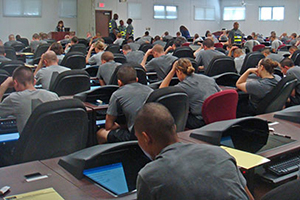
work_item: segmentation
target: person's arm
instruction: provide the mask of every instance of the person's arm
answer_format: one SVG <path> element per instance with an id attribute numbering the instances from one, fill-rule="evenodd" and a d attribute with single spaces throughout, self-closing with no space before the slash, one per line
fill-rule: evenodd
<path id="1" fill-rule="evenodd" d="M 67 53 L 68 53 L 70 46 L 71 48 L 71 43 L 68 43 L 65 48 L 64 50 L 66 54 Z"/>
<path id="2" fill-rule="evenodd" d="M 251 74 L 249 73 L 253 73 L 257 75 L 258 75 L 257 72 L 258 69 L 256 68 L 249 68 L 246 72 L 242 74 L 238 80 L 237 79 L 236 86 L 237 88 L 247 93 L 246 86 L 246 81 L 248 77 Z"/>
<path id="3" fill-rule="evenodd" d="M 99 79 L 99 82 L 101 86 L 105 86 L 107 84 L 103 81 L 105 80 Z"/>
<path id="4" fill-rule="evenodd" d="M 145 182 L 140 175 L 138 175 L 137 180 L 137 200 L 141 200 L 141 199 L 145 200 L 149 200 L 152 199 L 151 194 L 151 189 Z"/>
<path id="5" fill-rule="evenodd" d="M 37 74 L 39 70 L 43 68 L 44 58 L 44 54 L 42 55 L 37 67 L 34 72 L 34 76 L 36 76 L 36 74 Z"/>
<path id="6" fill-rule="evenodd" d="M 164 79 L 161 84 L 159 88 L 161 88 L 168 87 L 172 79 L 176 72 L 176 70 L 175 65 L 177 64 L 177 60 L 176 63 L 175 61 L 171 70 L 168 74 Z"/>
<path id="7" fill-rule="evenodd" d="M 107 131 L 112 130 L 118 129 L 119 127 L 119 125 L 114 121 L 118 118 L 116 116 L 108 115 L 107 113 L 106 117 L 105 128 Z"/>
<path id="8" fill-rule="evenodd" d="M 232 52 L 239 47 L 235 46 L 232 46 L 230 50 L 229 51 L 228 56 L 231 57 L 232 56 Z"/>
<path id="9" fill-rule="evenodd" d="M 89 58 L 90 60 L 92 50 L 95 48 L 94 45 L 95 44 L 92 44 L 86 56 L 86 63 L 89 63 Z"/>
<path id="10" fill-rule="evenodd" d="M 250 191 L 249 190 L 247 186 L 245 186 L 245 190 L 248 196 L 249 200 L 254 200 L 254 198 Z"/>
<path id="11" fill-rule="evenodd" d="M 194 56 L 196 59 L 196 54 L 200 51 L 202 50 L 203 46 L 202 42 L 201 44 L 200 42 L 200 47 L 194 52 Z"/>
<path id="12" fill-rule="evenodd" d="M 146 68 L 145 68 L 148 56 L 152 54 L 152 49 L 148 49 L 146 53 L 143 58 L 142 62 L 141 63 L 141 67 L 142 65 L 145 70 L 146 71 L 147 71 Z"/>
<path id="13" fill-rule="evenodd" d="M 169 46 L 165 51 L 164 53 L 167 54 L 170 50 L 174 50 L 173 46 Z"/>
<path id="14" fill-rule="evenodd" d="M 13 77 L 8 77 L 0 86 L 0 102 L 2 102 L 2 99 L 4 94 L 8 88 L 12 88 L 14 84 L 14 82 L 12 78 Z"/>

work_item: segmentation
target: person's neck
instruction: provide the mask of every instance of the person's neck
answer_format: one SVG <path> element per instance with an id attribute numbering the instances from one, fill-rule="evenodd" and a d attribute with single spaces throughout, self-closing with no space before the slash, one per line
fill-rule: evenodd
<path id="1" fill-rule="evenodd" d="M 172 138 L 174 139 L 166 143 L 161 143 L 157 144 L 153 150 L 153 158 L 154 160 L 156 156 L 160 154 L 163 149 L 169 146 L 178 142 L 180 142 L 178 138 L 179 137 L 174 137 L 176 138 Z"/>
<path id="2" fill-rule="evenodd" d="M 274 78 L 273 74 L 268 73 L 270 72 L 264 71 L 261 73 L 261 78 Z"/>

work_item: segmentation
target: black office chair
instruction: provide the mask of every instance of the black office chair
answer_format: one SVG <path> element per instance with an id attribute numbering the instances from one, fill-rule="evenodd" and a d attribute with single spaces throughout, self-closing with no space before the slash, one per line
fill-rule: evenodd
<path id="1" fill-rule="evenodd" d="M 260 60 L 264 58 L 264 55 L 260 52 L 256 51 L 254 52 L 248 53 L 245 58 L 243 64 L 241 68 L 240 74 L 242 75 L 248 68 L 256 67 Z"/>
<path id="2" fill-rule="evenodd" d="M 72 52 L 68 52 L 64 57 L 60 64 L 61 65 L 67 67 L 71 69 L 82 69 L 86 67 L 86 62 L 85 55 L 81 52 L 74 51 Z"/>
<path id="3" fill-rule="evenodd" d="M 105 50 L 105 51 L 109 51 L 113 53 L 120 53 L 120 46 L 117 44 L 109 44 Z"/>
<path id="4" fill-rule="evenodd" d="M 14 48 L 16 52 L 18 52 L 22 51 L 25 47 L 26 46 L 22 43 L 15 43 L 10 46 Z"/>
<path id="5" fill-rule="evenodd" d="M 110 82 L 109 80 L 109 85 L 118 85 L 117 78 L 117 73 L 119 69 L 123 66 L 131 66 L 136 69 L 137 74 L 138 82 L 142 84 L 147 85 L 148 81 L 147 83 L 147 78 L 146 73 L 144 69 L 140 64 L 136 63 L 126 63 L 118 66 L 117 67 L 111 77 Z"/>
<path id="6" fill-rule="evenodd" d="M 262 114 L 273 112 L 275 112 L 283 109 L 284 106 L 292 91 L 295 87 L 297 83 L 297 79 L 294 75 L 290 75 L 281 79 L 278 83 L 261 101 L 258 105 L 256 112 L 257 115 Z"/>
<path id="7" fill-rule="evenodd" d="M 68 52 L 68 53 L 75 52 L 81 52 L 85 57 L 86 53 L 86 50 L 87 52 L 86 47 L 84 44 L 80 43 L 76 44 L 75 44 L 71 46 L 69 51 Z"/>
<path id="8" fill-rule="evenodd" d="M 183 47 L 179 47 L 174 50 L 173 55 L 174 56 L 178 57 L 179 58 L 189 57 L 190 58 L 194 58 L 193 51 L 190 47 L 184 46 Z"/>
<path id="9" fill-rule="evenodd" d="M 6 70 L 0 69 L 0 86 L 10 75 Z"/>
<path id="10" fill-rule="evenodd" d="M 17 60 L 16 52 L 14 48 L 12 47 L 4 47 L 6 55 L 6 57 L 12 60 Z"/>
<path id="11" fill-rule="evenodd" d="M 73 95 L 90 89 L 90 78 L 87 72 L 83 70 L 69 70 L 63 72 L 59 74 L 54 72 L 52 75 L 51 81 L 50 85 L 49 90 L 54 92 L 58 94 L 58 96 L 64 96 Z"/>
<path id="12" fill-rule="evenodd" d="M 154 46 L 153 45 L 149 43 L 143 43 L 139 48 L 139 50 L 144 52 L 145 53 L 150 49 Z"/>
<path id="13" fill-rule="evenodd" d="M 160 81 L 159 81 L 149 84 L 149 87 L 155 90 L 156 89 L 158 89 L 161 84 L 163 80 L 162 80 Z M 178 84 L 180 82 L 178 78 L 177 77 L 173 77 L 171 80 L 171 81 L 169 85 L 169 86 L 173 86 Z"/>
<path id="14" fill-rule="evenodd" d="M 295 65 L 299 65 L 300 63 L 300 50 L 296 50 L 292 55 L 291 59 L 293 60 Z"/>
<path id="15" fill-rule="evenodd" d="M 76 99 L 69 99 L 65 100 L 62 100 L 47 102 L 36 107 L 29 118 L 21 134 L 19 139 L 16 143 L 13 153 L 13 159 L 15 164 L 36 160 L 41 160 L 66 155 L 85 148 L 88 136 L 88 119 L 85 107 L 82 102 Z"/>
<path id="16" fill-rule="evenodd" d="M 47 44 L 51 44 L 50 45 L 56 42 L 58 42 L 54 39 L 46 39 Z"/>
<path id="17" fill-rule="evenodd" d="M 214 49 L 224 54 L 225 56 L 226 54 L 226 50 L 222 48 L 218 47 L 220 48 L 216 48 Z"/>
<path id="18" fill-rule="evenodd" d="M 87 39 L 83 38 L 78 38 L 78 43 L 81 44 L 85 45 L 86 48 L 88 46 L 88 42 Z"/>
<path id="19" fill-rule="evenodd" d="M 41 57 L 43 53 L 45 53 L 49 48 L 51 44 L 47 43 L 48 44 L 40 44 L 34 53 L 33 58 L 33 60 L 29 63 L 32 64 L 38 64 Z"/>
<path id="20" fill-rule="evenodd" d="M 260 199 L 262 200 L 299 200 L 300 192 L 300 180 L 298 179 L 296 180 L 290 181 L 272 190 L 266 194 Z"/>
<path id="21" fill-rule="evenodd" d="M 127 60 L 125 56 L 121 53 L 113 53 L 114 55 L 114 61 L 118 63 L 125 64 L 123 63 L 127 63 Z"/>
<path id="22" fill-rule="evenodd" d="M 225 86 L 236 87 L 236 83 L 240 76 L 239 74 L 232 72 L 227 72 L 222 74 L 214 76 L 213 77 L 218 85 Z"/>
<path id="23" fill-rule="evenodd" d="M 113 44 L 113 40 L 109 37 L 103 37 L 104 42 L 109 45 L 109 44 Z"/>
<path id="24" fill-rule="evenodd" d="M 222 74 L 228 72 L 232 72 L 237 73 L 237 71 L 235 67 L 235 63 L 233 58 L 226 56 L 215 56 L 210 62 L 207 68 L 205 69 L 204 74 L 208 76 L 213 76 Z"/>
<path id="25" fill-rule="evenodd" d="M 27 38 L 20 38 L 16 40 L 19 41 L 25 45 L 25 47 L 29 46 L 29 42 Z"/>
<path id="26" fill-rule="evenodd" d="M 24 63 L 24 62 L 17 60 L 14 60 L 10 61 L 6 61 L 1 63 L 0 65 L 0 69 L 4 70 L 8 72 L 11 77 L 12 75 L 14 70 L 19 67 L 21 66 L 25 66 Z"/>
<path id="27" fill-rule="evenodd" d="M 107 86 L 102 86 L 93 90 L 82 92 L 75 95 L 73 97 L 79 99 L 84 102 L 88 102 L 93 104 L 97 104 L 100 103 L 96 100 L 101 100 L 103 103 L 108 104 L 111 96 L 119 87 L 120 86 L 112 85 L 105 85 Z"/>
<path id="28" fill-rule="evenodd" d="M 177 132 L 183 131 L 185 128 L 186 122 L 187 120 L 189 107 L 188 98 L 187 94 L 180 88 L 176 87 L 167 87 L 165 88 L 157 89 L 151 93 L 146 102 L 147 103 L 152 102 L 156 102 L 160 103 L 166 107 L 167 107 L 170 112 L 174 118 L 177 129 Z"/>
<path id="29" fill-rule="evenodd" d="M 173 45 L 175 40 L 176 39 L 171 39 L 169 40 L 168 40 L 164 48 L 165 51 L 168 47 Z"/>
<path id="30" fill-rule="evenodd" d="M 90 77 L 96 77 L 97 75 L 98 70 L 99 66 L 95 65 L 93 66 L 92 66 L 84 68 L 82 69 L 85 71 L 89 74 Z"/>

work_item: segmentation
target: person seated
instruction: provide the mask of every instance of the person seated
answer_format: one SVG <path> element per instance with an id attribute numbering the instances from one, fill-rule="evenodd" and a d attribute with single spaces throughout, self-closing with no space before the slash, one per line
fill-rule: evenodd
<path id="1" fill-rule="evenodd" d="M 99 32 L 97 32 L 96 35 L 89 40 L 89 46 L 91 46 L 91 45 L 99 40 L 104 43 L 105 43 L 104 40 Z"/>
<path id="2" fill-rule="evenodd" d="M 276 53 L 278 49 L 279 46 L 283 44 L 276 36 L 272 36 L 270 37 L 271 45 L 271 51 L 274 53 Z"/>
<path id="3" fill-rule="evenodd" d="M 182 34 L 178 31 L 177 33 L 176 31 L 176 37 L 180 37 L 181 35 Z"/>
<path id="4" fill-rule="evenodd" d="M 296 50 L 298 50 L 298 47 L 296 46 L 291 46 L 289 49 L 289 54 L 290 52 L 289 58 L 291 58 Z"/>
<path id="5" fill-rule="evenodd" d="M 127 44 L 131 47 L 132 51 L 138 51 L 141 45 L 135 42 L 130 38 L 127 40 Z"/>
<path id="6" fill-rule="evenodd" d="M 153 46 L 153 48 L 148 50 L 145 55 L 141 63 L 141 64 L 147 72 L 148 71 L 153 71 L 157 73 L 158 80 L 163 80 L 170 70 L 172 66 L 172 64 L 177 58 L 177 57 L 170 55 L 165 55 L 164 48 L 160 45 L 158 44 Z M 152 59 L 146 64 L 147 59 L 149 55 L 153 55 L 154 58 Z"/>
<path id="7" fill-rule="evenodd" d="M 238 73 L 240 73 L 244 60 L 246 56 L 246 54 L 244 53 L 242 49 L 241 49 L 237 46 L 232 46 L 229 51 L 228 55 L 229 57 L 233 56 L 235 64 L 235 67 Z"/>
<path id="8" fill-rule="evenodd" d="M 65 23 L 61 20 L 60 20 L 57 25 L 55 31 L 57 32 L 61 32 L 65 31 L 64 24 Z"/>
<path id="9" fill-rule="evenodd" d="M 166 41 L 170 40 L 174 38 L 170 35 L 169 36 L 169 32 L 167 31 L 165 31 L 162 37 L 164 39 L 162 40 L 168 42 Z"/>
<path id="10" fill-rule="evenodd" d="M 141 148 L 153 160 L 144 166 L 139 172 L 137 178 L 137 199 L 142 200 L 154 199 L 165 200 L 170 199 L 174 200 L 195 199 L 214 199 L 212 200 L 236 199 L 243 200 L 254 199 L 247 187 L 245 179 L 237 166 L 236 160 L 223 149 L 217 146 L 205 144 L 195 144 L 181 143 L 177 135 L 174 120 L 167 108 L 160 104 L 156 103 L 146 103 L 138 113 L 135 122 L 135 134 L 138 140 L 138 143 Z"/>
<path id="11" fill-rule="evenodd" d="M 144 35 L 136 42 L 141 45 L 142 44 L 147 43 L 151 43 L 153 38 L 149 35 L 149 31 L 146 31 Z"/>
<path id="12" fill-rule="evenodd" d="M 35 33 L 34 33 L 32 37 L 32 39 L 29 46 L 31 50 L 31 51 L 33 54 L 41 43 L 39 34 Z"/>
<path id="13" fill-rule="evenodd" d="M 203 42 L 203 41 L 202 37 L 198 36 L 200 35 L 196 33 L 194 36 L 193 40 L 193 44 L 196 44 L 194 45 L 199 44 L 202 42 Z"/>
<path id="14" fill-rule="evenodd" d="M 121 33 L 117 33 L 116 38 L 116 40 L 112 43 L 115 44 L 119 44 L 117 45 L 122 46 L 123 43 L 125 39 L 123 37 L 122 39 L 122 34 Z"/>
<path id="15" fill-rule="evenodd" d="M 46 90 L 40 89 L 36 89 L 34 86 L 36 81 L 35 80 L 31 69 L 27 67 L 22 66 L 15 69 L 12 76 L 8 78 L 1 84 L 0 89 L 0 99 L 2 102 L 0 104 L 0 117 L 6 117 L 12 115 L 16 117 L 17 123 L 17 127 L 20 134 L 21 134 L 24 127 L 34 108 L 41 103 L 55 100 L 59 100 L 59 97 L 54 93 Z M 12 87 L 17 91 L 12 93 L 3 100 L 2 99 L 4 94 L 7 89 Z"/>
<path id="16" fill-rule="evenodd" d="M 102 54 L 101 59 L 101 64 L 98 69 L 97 76 L 99 80 L 101 86 L 103 86 L 109 84 L 110 79 L 116 68 L 121 63 L 116 63 L 114 60 L 114 55 L 110 51 L 106 51 Z"/>
<path id="17" fill-rule="evenodd" d="M 251 35 L 249 35 L 248 37 L 247 35 L 247 40 L 244 44 L 244 46 L 246 50 L 246 52 L 253 52 L 253 47 L 260 44 L 256 39 L 255 41 Z"/>
<path id="18" fill-rule="evenodd" d="M 125 44 L 124 46 L 123 44 L 122 51 L 125 56 L 128 63 L 138 63 L 138 64 L 142 62 L 144 56 L 144 52 L 139 50 L 135 51 L 132 51 L 131 47 L 129 46 L 131 45 Z"/>
<path id="19" fill-rule="evenodd" d="M 282 35 L 278 38 L 285 44 L 287 44 L 288 43 L 289 37 L 288 38 L 287 33 L 282 33 Z"/>
<path id="20" fill-rule="evenodd" d="M 54 51 L 49 50 L 43 54 L 34 73 L 35 78 L 37 79 L 36 83 L 37 85 L 41 84 L 43 89 L 49 90 L 52 76 L 54 72 L 61 73 L 65 71 L 70 70 L 69 68 L 58 65 L 58 59 Z"/>
<path id="21" fill-rule="evenodd" d="M 6 56 L 6 55 L 4 46 L 1 46 L 0 44 L 0 65 L 2 62 L 11 61 L 11 59 L 10 59 L 4 56 Z"/>
<path id="22" fill-rule="evenodd" d="M 229 31 L 227 31 L 224 29 L 223 28 L 222 33 L 219 37 L 218 39 L 220 42 L 224 42 L 224 43 L 228 41 L 228 39 Z"/>
<path id="23" fill-rule="evenodd" d="M 182 47 L 183 44 L 187 42 L 186 38 L 179 36 L 181 37 L 177 37 L 174 41 L 172 45 L 168 47 L 165 51 L 165 55 L 166 54 L 170 51 L 174 51 L 176 48 L 181 47 Z"/>
<path id="24" fill-rule="evenodd" d="M 207 33 L 206 39 L 210 39 L 215 43 L 219 43 L 218 37 L 217 39 L 215 35 L 211 33 Z"/>
<path id="25" fill-rule="evenodd" d="M 271 53 L 270 49 L 266 48 L 262 51 L 262 54 L 267 58 L 269 58 L 275 61 L 280 63 L 284 58 L 282 55 L 274 53 Z"/>
<path id="26" fill-rule="evenodd" d="M 297 40 L 297 34 L 296 33 L 292 33 L 290 37 L 290 43 L 288 43 L 292 46 L 296 46 Z"/>
<path id="27" fill-rule="evenodd" d="M 195 59 L 200 67 L 199 66 L 199 70 L 206 70 L 211 60 L 216 56 L 220 56 L 220 55 L 224 56 L 225 54 L 217 50 L 215 50 L 214 43 L 211 39 L 205 39 L 203 43 L 201 45 L 194 53 Z"/>
<path id="28" fill-rule="evenodd" d="M 15 36 L 12 34 L 11 33 L 8 37 L 9 41 L 5 42 L 4 45 L 5 47 L 9 47 L 13 44 L 17 43 L 22 44 L 21 42 L 15 40 Z"/>
<path id="29" fill-rule="evenodd" d="M 157 35 L 154 37 L 153 44 L 154 45 L 159 44 L 164 47 L 165 47 L 166 43 L 166 42 L 163 41 L 159 35 Z"/>
<path id="30" fill-rule="evenodd" d="M 288 58 L 284 58 L 280 63 L 281 72 L 285 75 L 294 75 L 297 79 L 299 83 L 300 81 L 300 67 L 295 65 L 292 59 Z M 300 105 L 300 85 L 298 84 L 291 94 L 291 95 L 286 105 L 288 107 L 296 105 Z"/>
<path id="31" fill-rule="evenodd" d="M 243 74 L 240 77 L 236 83 L 236 87 L 240 90 L 250 95 L 248 101 L 239 101 L 237 109 L 237 117 L 247 116 L 251 116 L 256 114 L 256 110 L 258 105 L 261 101 L 277 84 L 280 79 L 279 76 L 273 74 L 275 68 L 278 67 L 278 62 L 274 61 L 269 58 L 264 58 L 259 61 L 257 68 L 250 68 Z M 246 80 L 251 73 L 255 74 L 259 78 L 255 79 Z"/>
<path id="32" fill-rule="evenodd" d="M 57 42 L 53 43 L 49 48 L 49 50 L 54 51 L 56 55 L 58 60 L 58 64 L 60 64 L 64 57 L 63 51 L 64 52 L 63 48 L 61 44 Z"/>
<path id="33" fill-rule="evenodd" d="M 202 117 L 202 107 L 204 100 L 213 94 L 221 90 L 213 78 L 203 75 L 194 73 L 195 70 L 192 65 L 189 59 L 185 58 L 181 58 L 176 61 L 173 65 L 172 69 L 162 82 L 160 88 L 168 87 L 171 81 L 175 74 L 176 74 L 180 82 L 174 87 L 178 87 L 183 89 L 187 93 L 189 100 L 189 113 L 186 125 L 187 128 L 192 129 L 198 128 L 206 124 L 205 123 Z"/>
<path id="34" fill-rule="evenodd" d="M 187 39 L 191 37 L 189 32 L 187 28 L 184 26 L 182 24 L 179 28 L 180 32 L 183 38 L 184 37 Z"/>
<path id="35" fill-rule="evenodd" d="M 79 41 L 77 37 L 76 36 L 71 38 L 71 42 L 66 45 L 65 48 L 65 53 L 66 55 L 69 51 L 71 47 L 72 46 L 79 43 Z"/>
<path id="36" fill-rule="evenodd" d="M 137 111 L 141 108 L 148 97 L 153 90 L 149 87 L 141 84 L 136 81 L 138 81 L 136 71 L 133 67 L 129 66 L 122 66 L 117 73 L 118 85 L 121 87 L 113 93 L 110 99 L 107 112 L 106 117 L 105 129 L 100 129 L 97 133 L 97 137 L 99 144 L 110 142 L 118 142 L 131 140 L 137 138 L 134 136 L 133 127 L 135 118 Z M 119 125 L 116 121 L 119 115 L 124 114 L 126 119 L 126 126 Z"/>
<path id="37" fill-rule="evenodd" d="M 100 64 L 101 66 L 101 57 L 104 52 L 104 50 L 106 46 L 103 42 L 99 41 L 95 42 L 97 43 L 92 44 L 86 56 L 86 63 L 91 65 L 95 64 L 99 66 Z M 92 56 L 91 57 L 92 51 L 95 49 L 96 54 Z"/>

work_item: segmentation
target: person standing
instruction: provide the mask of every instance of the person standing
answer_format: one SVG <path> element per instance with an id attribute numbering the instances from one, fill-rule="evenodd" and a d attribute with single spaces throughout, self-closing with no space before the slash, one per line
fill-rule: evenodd
<path id="1" fill-rule="evenodd" d="M 130 17 L 127 21 L 128 27 L 127 25 L 126 32 L 126 39 L 130 39 L 130 37 L 133 41 L 134 37 L 134 29 L 132 25 L 132 21 L 133 21 Z"/>
<path id="2" fill-rule="evenodd" d="M 119 32 L 122 36 L 123 39 L 125 39 L 126 35 L 126 26 L 124 25 L 124 21 L 122 20 L 120 20 L 120 26 L 118 28 Z"/>
<path id="3" fill-rule="evenodd" d="M 241 31 L 239 29 L 239 24 L 238 22 L 234 22 L 233 27 L 233 28 L 229 33 L 229 44 L 233 45 L 233 44 L 238 46 L 241 47 L 243 39 L 242 35 L 243 35 Z"/>
<path id="4" fill-rule="evenodd" d="M 113 40 L 113 42 L 116 38 L 116 34 L 120 31 L 118 31 L 118 28 L 116 20 L 118 20 L 118 14 L 114 14 L 113 17 L 114 18 L 109 21 L 109 35 Z"/>

